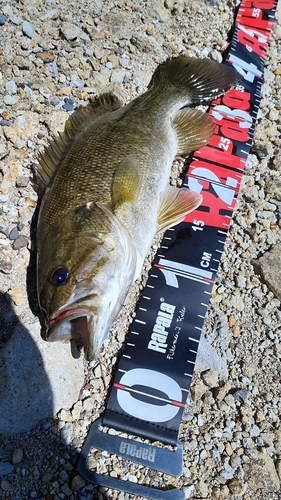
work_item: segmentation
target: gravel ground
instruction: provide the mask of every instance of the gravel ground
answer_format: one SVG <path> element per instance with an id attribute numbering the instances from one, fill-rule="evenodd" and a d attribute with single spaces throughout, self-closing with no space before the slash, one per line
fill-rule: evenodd
<path id="1" fill-rule="evenodd" d="M 222 377 L 217 370 L 196 371 L 179 435 L 184 447 L 184 472 L 180 478 L 171 478 L 135 465 L 127 465 L 115 457 L 111 465 L 106 453 L 97 452 L 89 457 L 90 465 L 126 479 L 160 487 L 172 483 L 185 491 L 186 498 L 280 500 L 281 460 L 280 394 L 281 320 L 281 277 L 279 268 L 281 245 L 280 231 L 281 203 L 280 107 L 281 87 L 281 10 L 279 6 L 266 61 L 265 80 L 253 147 L 247 163 L 239 198 L 212 295 L 203 334 L 228 364 L 228 377 Z M 0 41 L 3 51 L 0 55 L 0 157 L 1 161 L 0 214 L 0 290 L 11 297 L 16 316 L 7 320 L 7 337 L 1 339 L 2 345 L 6 343 L 16 321 L 23 320 L 29 307 L 26 289 L 26 271 L 34 245 L 30 232 L 30 223 L 38 199 L 32 185 L 32 165 L 51 134 L 62 128 L 68 114 L 91 97 L 111 88 L 126 101 L 144 91 L 157 64 L 167 57 L 183 53 L 210 57 L 221 62 L 221 53 L 228 47 L 228 35 L 233 24 L 236 1 L 148 1 L 54 0 L 2 0 L 0 14 Z M 52 499 L 130 499 L 134 497 L 102 488 L 98 491 L 77 474 L 75 466 L 90 424 L 103 410 L 112 372 L 137 300 L 146 278 L 154 248 L 145 264 L 142 276 L 132 289 L 102 354 L 103 365 L 85 367 L 85 383 L 78 400 L 72 408 L 62 409 L 53 420 L 44 422 L 29 432 L 0 440 L 0 498 L 4 500 Z"/>

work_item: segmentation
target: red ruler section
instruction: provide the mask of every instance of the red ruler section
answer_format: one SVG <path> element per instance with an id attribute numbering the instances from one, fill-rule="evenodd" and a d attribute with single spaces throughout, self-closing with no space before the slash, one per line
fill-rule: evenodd
<path id="1" fill-rule="evenodd" d="M 252 1 L 246 0 L 241 2 L 236 22 L 232 45 L 225 63 L 234 67 L 244 77 L 240 85 L 212 103 L 209 113 L 213 116 L 216 124 L 215 134 L 208 145 L 195 152 L 185 180 L 185 186 L 203 195 L 203 203 L 196 211 L 188 215 L 184 222 L 166 232 L 152 269 L 123 352 L 119 364 L 103 421 L 105 425 L 147 438 L 175 445 L 184 406 L 192 377 L 201 333 L 209 299 L 239 190 L 242 174 L 251 145 L 260 101 L 260 92 L 264 70 L 264 62 L 277 1 Z"/>

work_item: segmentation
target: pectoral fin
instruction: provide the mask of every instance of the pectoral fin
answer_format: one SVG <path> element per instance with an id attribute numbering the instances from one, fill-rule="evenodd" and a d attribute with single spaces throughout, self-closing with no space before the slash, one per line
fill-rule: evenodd
<path id="1" fill-rule="evenodd" d="M 186 188 L 176 188 L 168 185 L 167 187 L 161 196 L 158 214 L 158 232 L 165 230 L 172 226 L 182 222 L 186 215 L 197 208 L 202 201 L 202 197 L 200 194 L 193 192 Z"/>
<path id="2" fill-rule="evenodd" d="M 121 161 L 116 169 L 112 185 L 112 202 L 113 210 L 117 209 L 121 205 L 127 202 L 131 203 L 135 202 L 138 195 L 140 191 L 142 180 L 142 176 L 137 160 L 132 156 L 128 156 Z"/>
<path id="3" fill-rule="evenodd" d="M 194 151 L 199 148 L 208 143 L 214 133 L 215 127 L 215 123 L 211 116 L 196 109 L 182 108 L 176 115 L 173 121 L 173 126 L 176 132 L 178 143 L 178 154 L 180 155 L 184 154 L 186 155 L 192 151 Z"/>

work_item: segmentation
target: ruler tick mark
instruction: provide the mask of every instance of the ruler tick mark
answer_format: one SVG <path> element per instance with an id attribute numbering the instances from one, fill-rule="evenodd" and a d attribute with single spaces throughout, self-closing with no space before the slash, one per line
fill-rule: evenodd
<path id="1" fill-rule="evenodd" d="M 199 343 L 199 340 L 192 337 L 188 337 L 188 339 L 197 343 Z M 200 330 L 202 330 L 202 328 L 196 327 L 194 327 Z"/>
<path id="2" fill-rule="evenodd" d="M 141 320 L 135 319 L 135 322 L 142 324 L 144 324 L 145 326 L 146 322 Z"/>

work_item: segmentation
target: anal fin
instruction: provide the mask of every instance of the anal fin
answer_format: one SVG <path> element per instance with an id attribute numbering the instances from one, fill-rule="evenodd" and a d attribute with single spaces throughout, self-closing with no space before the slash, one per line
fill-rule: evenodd
<path id="1" fill-rule="evenodd" d="M 185 155 L 207 144 L 213 135 L 215 128 L 215 124 L 213 118 L 209 115 L 197 109 L 183 108 L 176 115 L 173 121 L 173 126 L 177 136 L 178 142 L 178 155 L 186 154 Z"/>
<path id="2" fill-rule="evenodd" d="M 159 211 L 158 212 L 158 232 L 165 230 L 172 226 L 182 222 L 186 215 L 197 208 L 202 203 L 202 195 L 191 191 L 186 188 L 177 188 L 169 185 L 161 195 Z"/>

